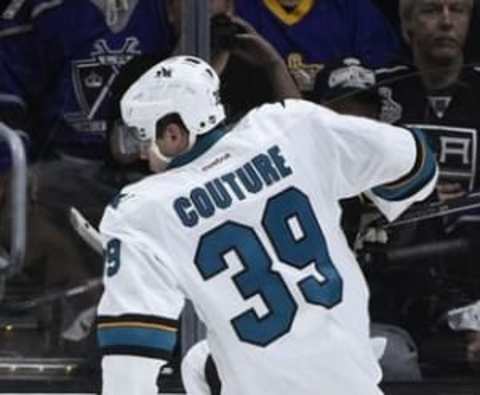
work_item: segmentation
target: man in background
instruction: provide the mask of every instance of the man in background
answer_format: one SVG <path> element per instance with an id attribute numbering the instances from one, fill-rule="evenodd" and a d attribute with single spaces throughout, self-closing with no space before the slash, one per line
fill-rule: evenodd
<path id="1" fill-rule="evenodd" d="M 423 130 L 438 159 L 440 171 L 439 182 L 432 200 L 448 204 L 477 193 L 479 186 L 479 142 L 480 119 L 478 109 L 480 98 L 480 69 L 475 65 L 465 64 L 465 49 L 475 2 L 471 0 L 399 0 L 399 14 L 403 36 L 412 53 L 413 64 L 397 64 L 389 68 L 377 70 L 377 78 L 381 81 L 378 91 L 382 98 L 381 119 L 386 122 L 406 125 Z M 445 325 L 444 314 L 452 309 L 471 304 L 480 298 L 477 285 L 480 274 L 478 267 L 479 250 L 476 246 L 479 234 L 478 209 L 392 229 L 389 242 L 390 248 L 422 248 L 430 253 L 416 256 L 410 254 L 410 266 L 406 275 L 411 286 L 407 289 L 396 286 L 397 282 L 393 275 L 389 282 L 392 286 L 385 290 L 385 295 L 391 294 L 406 307 L 392 307 L 384 309 L 386 298 L 380 297 L 376 303 L 377 311 L 402 311 L 402 316 L 390 317 L 409 329 L 420 346 L 422 357 L 439 366 L 444 363 L 464 366 L 467 372 L 469 368 L 466 350 L 472 339 L 478 338 L 478 332 L 458 329 L 460 337 Z M 441 243 L 460 240 L 464 248 L 440 252 Z M 443 351 L 447 344 L 451 352 L 440 351 L 440 343 Z M 405 267 L 409 262 L 403 261 Z"/>

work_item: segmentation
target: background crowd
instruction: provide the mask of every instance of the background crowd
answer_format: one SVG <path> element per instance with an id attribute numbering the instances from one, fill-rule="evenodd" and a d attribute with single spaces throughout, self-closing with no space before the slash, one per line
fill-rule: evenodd
<path id="1" fill-rule="evenodd" d="M 476 207 L 480 177 L 478 173 L 480 80 L 479 11 L 473 0 L 210 0 L 211 28 L 211 63 L 221 76 L 221 94 L 231 123 L 258 105 L 290 97 L 303 97 L 341 112 L 424 129 L 436 153 L 442 174 L 435 194 L 408 219 L 388 226 L 362 196 L 344 202 L 344 228 L 362 263 L 371 289 L 372 332 L 387 339 L 382 365 L 386 381 L 418 381 L 447 375 L 474 377 L 480 367 L 480 296 L 477 239 L 480 229 L 480 212 Z M 21 346 L 21 334 L 0 346 L 0 357 L 17 353 L 21 357 L 64 355 L 82 355 L 87 348 L 94 355 L 94 342 L 89 328 L 102 287 L 90 282 L 103 272 L 102 257 L 80 238 L 69 221 L 70 207 L 76 207 L 96 227 L 104 209 L 123 186 L 150 174 L 130 147 L 119 117 L 119 99 L 132 82 L 152 65 L 170 55 L 181 53 L 183 0 L 6 0 L 0 4 L 0 121 L 19 132 L 28 154 L 29 170 L 27 256 L 24 270 L 8 281 L 6 297 L 0 301 L 0 327 L 11 327 L 30 314 L 42 322 L 52 341 L 39 347 Z M 7 144 L 0 142 L 0 252 L 7 253 L 10 239 L 9 181 L 12 164 Z M 35 311 L 11 312 L 17 302 L 52 294 L 48 302 L 35 305 Z M 82 291 L 66 297 L 68 290 L 84 286 Z"/>

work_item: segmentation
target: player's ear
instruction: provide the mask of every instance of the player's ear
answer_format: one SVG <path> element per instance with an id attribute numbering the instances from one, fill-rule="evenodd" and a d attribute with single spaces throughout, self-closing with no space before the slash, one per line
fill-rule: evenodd
<path id="1" fill-rule="evenodd" d="M 161 135 L 157 139 L 157 145 L 161 146 L 161 151 L 168 156 L 176 156 L 183 152 L 187 149 L 188 145 L 188 133 L 186 129 L 180 124 L 176 122 L 170 122 L 165 126 Z"/>

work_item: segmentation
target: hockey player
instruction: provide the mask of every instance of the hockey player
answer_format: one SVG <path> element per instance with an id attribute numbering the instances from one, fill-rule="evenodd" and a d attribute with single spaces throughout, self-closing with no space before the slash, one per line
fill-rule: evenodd
<path id="1" fill-rule="evenodd" d="M 410 204 L 431 194 L 436 178 L 436 163 L 419 133 L 360 118 L 344 116 L 300 99 L 265 105 L 248 113 L 235 127 L 224 127 L 224 110 L 218 96 L 219 80 L 214 70 L 199 58 L 177 56 L 156 64 L 128 89 L 121 102 L 123 119 L 143 143 L 143 154 L 157 174 L 124 189 L 106 210 L 100 228 L 105 240 L 105 290 L 98 311 L 98 340 L 103 353 L 103 395 L 155 394 L 155 377 L 175 344 L 178 318 L 186 297 L 193 301 L 196 311 L 207 326 L 209 343 L 226 394 L 268 394 L 286 393 L 315 394 L 320 390 L 330 394 L 381 394 L 378 384 L 382 376 L 369 340 L 368 289 L 339 225 L 339 199 L 366 191 L 391 220 Z"/>

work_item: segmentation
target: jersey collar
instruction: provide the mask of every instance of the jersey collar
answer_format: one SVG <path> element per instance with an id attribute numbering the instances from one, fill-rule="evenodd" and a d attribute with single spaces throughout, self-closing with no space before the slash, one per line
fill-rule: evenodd
<path id="1" fill-rule="evenodd" d="M 198 137 L 196 142 L 192 149 L 184 154 L 177 157 L 171 161 L 166 170 L 183 166 L 189 163 L 199 157 L 223 137 L 227 132 L 227 128 L 219 127 L 214 129 L 206 134 Z"/>
<path id="2" fill-rule="evenodd" d="M 285 24 L 290 26 L 295 24 L 302 20 L 304 16 L 308 14 L 312 8 L 314 4 L 314 0 L 301 0 L 297 7 L 291 12 L 287 12 L 280 3 L 276 0 L 263 0 L 263 2 L 268 9 L 279 19 Z"/>

